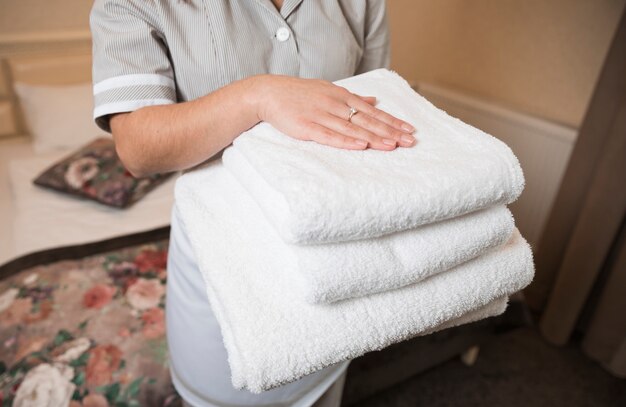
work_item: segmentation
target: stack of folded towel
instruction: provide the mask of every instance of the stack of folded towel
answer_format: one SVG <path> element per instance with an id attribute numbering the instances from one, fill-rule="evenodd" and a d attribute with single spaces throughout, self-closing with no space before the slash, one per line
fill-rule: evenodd
<path id="1" fill-rule="evenodd" d="M 372 150 L 348 151 L 292 139 L 263 122 L 242 135 L 224 152 L 222 160 L 181 176 L 176 185 L 176 200 L 205 281 L 208 297 L 222 330 L 235 387 L 259 392 L 297 379 L 317 370 L 412 337 L 503 313 L 509 295 L 529 285 L 534 273 L 531 249 L 515 227 L 507 205 L 519 197 L 525 182 L 517 159 L 504 143 L 448 115 L 414 92 L 400 76 L 387 70 L 378 70 L 336 82 L 354 93 L 377 96 L 377 107 L 416 126 L 418 143 L 414 147 L 385 152 Z"/>

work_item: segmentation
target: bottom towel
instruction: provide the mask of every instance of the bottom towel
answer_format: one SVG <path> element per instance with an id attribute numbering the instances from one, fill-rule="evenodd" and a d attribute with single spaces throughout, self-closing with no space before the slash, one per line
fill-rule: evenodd
<path id="1" fill-rule="evenodd" d="M 534 269 L 530 247 L 517 231 L 506 244 L 480 257 L 429 278 L 419 283 L 373 295 L 327 304 L 309 304 L 294 287 L 294 275 L 288 272 L 282 256 L 278 256 L 263 241 L 255 238 L 232 212 L 230 205 L 219 193 L 227 176 L 219 160 L 203 168 L 186 174 L 179 178 L 176 187 L 176 203 L 187 231 L 206 285 L 207 294 L 222 331 L 231 369 L 233 386 L 257 393 L 297 379 L 325 367 L 415 336 L 503 312 L 507 296 L 525 287 L 532 280 Z M 198 177 L 207 193 L 198 194 Z"/>

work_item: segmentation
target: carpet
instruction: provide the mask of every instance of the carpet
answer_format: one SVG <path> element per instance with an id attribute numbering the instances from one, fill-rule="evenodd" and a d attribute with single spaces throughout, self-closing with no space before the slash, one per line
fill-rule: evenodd
<path id="1" fill-rule="evenodd" d="M 398 384 L 359 403 L 358 407 L 407 407 L 412 406 L 449 407 L 480 407 L 484 406 L 539 407 L 585 407 L 626 406 L 626 381 L 612 376 L 583 354 L 575 341 L 568 346 L 558 347 L 547 344 L 534 327 L 524 327 L 491 337 L 481 348 L 476 364 L 471 367 L 465 366 L 456 358 Z"/>
<path id="2" fill-rule="evenodd" d="M 0 405 L 7 406 L 27 401 L 27 405 L 61 405 L 69 399 L 71 407 L 114 406 L 120 407 L 147 406 L 179 406 L 181 401 L 172 385 L 169 374 L 164 314 L 167 248 L 167 238 L 72 260 L 62 260 L 35 266 L 11 274 L 0 281 Z"/>

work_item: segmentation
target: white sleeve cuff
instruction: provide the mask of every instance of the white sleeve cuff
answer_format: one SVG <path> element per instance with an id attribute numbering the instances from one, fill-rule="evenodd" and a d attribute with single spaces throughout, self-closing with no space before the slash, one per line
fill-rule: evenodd
<path id="1" fill-rule="evenodd" d="M 150 85 L 159 86 L 166 86 L 175 89 L 175 84 L 174 80 L 166 76 L 158 74 L 131 74 L 127 75 L 118 76 L 106 79 L 94 84 L 93 89 L 94 95 L 113 89 L 132 86 Z"/>
<path id="2" fill-rule="evenodd" d="M 98 106 L 94 109 L 94 119 L 105 115 L 116 113 L 130 112 L 138 109 L 142 107 L 160 105 L 172 104 L 176 102 L 170 99 L 169 99 L 147 99 L 143 100 L 124 101 L 109 103 Z"/>

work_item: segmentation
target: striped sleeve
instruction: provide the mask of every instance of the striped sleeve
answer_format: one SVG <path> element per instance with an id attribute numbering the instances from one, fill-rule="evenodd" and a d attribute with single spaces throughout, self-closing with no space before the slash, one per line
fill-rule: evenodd
<path id="1" fill-rule="evenodd" d="M 176 103 L 176 86 L 171 63 L 162 33 L 158 25 L 158 13 L 153 0 L 95 0 L 90 16 L 90 23 L 93 41 L 93 65 L 94 119 L 97 125 L 104 130 L 110 132 L 109 118 L 112 113 L 129 112 L 147 106 Z"/>

